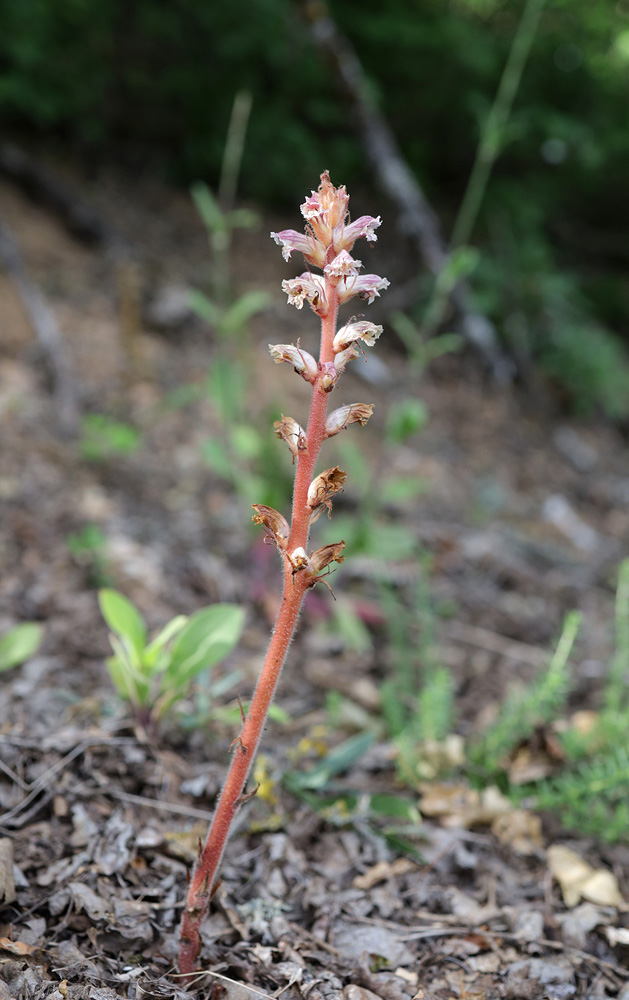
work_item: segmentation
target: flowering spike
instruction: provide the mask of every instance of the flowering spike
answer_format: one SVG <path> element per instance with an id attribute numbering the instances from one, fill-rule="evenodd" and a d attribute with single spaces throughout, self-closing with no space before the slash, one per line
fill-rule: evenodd
<path id="1" fill-rule="evenodd" d="M 307 352 L 301 349 L 299 346 L 283 344 L 273 345 L 268 344 L 269 350 L 274 361 L 278 364 L 285 362 L 292 364 L 295 371 L 311 384 L 314 383 L 318 373 L 318 365 L 314 358 Z"/>
<path id="2" fill-rule="evenodd" d="M 305 432 L 297 422 L 291 417 L 287 417 L 282 414 L 281 421 L 274 421 L 274 429 L 276 436 L 286 442 L 293 457 L 293 464 L 295 458 L 302 452 L 307 451 L 307 440 Z"/>
<path id="3" fill-rule="evenodd" d="M 288 544 L 290 529 L 287 521 L 279 512 L 268 505 L 251 505 L 256 513 L 251 517 L 254 523 L 263 525 L 267 531 L 267 537 L 271 539 L 281 550 L 286 550 Z"/>
<path id="4" fill-rule="evenodd" d="M 253 521 L 264 526 L 267 536 L 283 555 L 284 588 L 278 616 L 253 698 L 243 721 L 241 734 L 235 742 L 231 765 L 213 817 L 207 840 L 192 874 L 183 911 L 180 944 L 180 971 L 189 984 L 201 949 L 200 926 L 211 896 L 219 883 L 218 869 L 236 810 L 253 793 L 246 793 L 247 778 L 299 616 L 305 592 L 319 581 L 324 583 L 333 563 L 343 563 L 344 541 L 325 545 L 307 554 L 310 527 L 325 509 L 330 514 L 333 499 L 343 488 L 347 475 L 336 466 L 314 476 L 322 441 L 355 422 L 364 425 L 371 415 L 373 404 L 352 404 L 338 408 L 326 418 L 328 395 L 346 366 L 364 346 L 373 346 L 383 329 L 371 323 L 354 320 L 336 332 L 338 307 L 356 296 L 371 303 L 389 284 L 376 274 L 360 274 L 361 262 L 352 256 L 354 244 L 360 237 L 373 245 L 380 217 L 363 216 L 351 223 L 348 211 L 349 195 L 344 187 L 334 187 L 327 171 L 321 174 L 319 187 L 300 206 L 306 222 L 304 234 L 288 229 L 271 234 L 288 261 L 294 251 L 303 254 L 307 270 L 298 277 L 282 282 L 289 302 L 301 310 L 306 301 L 321 319 L 321 346 L 318 360 L 294 344 L 268 345 L 275 363 L 287 362 L 313 387 L 307 431 L 286 415 L 275 423 L 275 433 L 286 441 L 296 461 L 291 524 L 277 511 L 265 505 L 253 505 Z M 313 275 L 312 268 L 324 273 Z"/>
<path id="5" fill-rule="evenodd" d="M 353 422 L 358 422 L 361 426 L 365 426 L 373 412 L 374 404 L 363 404 L 359 403 L 355 404 L 346 405 L 334 411 L 327 417 L 325 427 L 326 433 L 326 437 L 330 437 L 345 429 Z"/>

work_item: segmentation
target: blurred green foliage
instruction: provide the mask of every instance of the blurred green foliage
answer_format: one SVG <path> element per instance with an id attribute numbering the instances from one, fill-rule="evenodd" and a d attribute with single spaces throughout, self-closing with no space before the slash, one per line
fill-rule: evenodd
<path id="1" fill-rule="evenodd" d="M 116 0 L 0 0 L 0 121 L 5 135 L 39 135 L 79 154 L 92 166 L 107 160 L 186 183 L 201 178 L 217 189 L 234 97 L 245 90 L 253 99 L 239 184 L 243 196 L 268 205 L 295 205 L 325 166 L 359 195 L 365 174 L 365 151 L 358 140 L 352 113 L 294 0 L 233 0 L 228 6 L 199 0 L 136 0 L 132 5 Z M 629 156 L 629 7 L 626 0 L 546 0 L 510 115 L 494 139 L 498 153 L 471 237 L 480 254 L 471 281 L 475 294 L 517 354 L 538 360 L 581 412 L 600 408 L 616 419 L 629 416 L 629 369 L 615 338 L 629 339 L 629 285 L 626 279 L 629 206 L 625 188 Z M 450 233 L 525 5 L 525 0 L 360 0 L 330 0 L 329 10 L 358 53 L 375 98 L 389 122 L 408 161 Z"/>

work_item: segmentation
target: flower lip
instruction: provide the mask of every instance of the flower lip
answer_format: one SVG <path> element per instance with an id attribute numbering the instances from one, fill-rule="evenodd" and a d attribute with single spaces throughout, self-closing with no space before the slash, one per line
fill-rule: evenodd
<path id="1" fill-rule="evenodd" d="M 302 427 L 292 417 L 281 414 L 281 421 L 274 421 L 274 430 L 277 437 L 285 441 L 293 457 L 293 462 L 300 452 L 307 452 L 307 437 Z"/>
<path id="2" fill-rule="evenodd" d="M 328 544 L 314 551 L 310 555 L 310 563 L 314 571 L 318 573 L 323 569 L 327 567 L 333 562 L 342 563 L 345 557 L 341 553 L 345 546 L 344 540 L 339 542 Z"/>
<path id="3" fill-rule="evenodd" d="M 381 225 L 381 217 L 373 217 L 365 215 L 360 217 L 353 222 L 345 226 L 342 238 L 342 246 L 349 249 L 349 244 L 353 245 L 356 239 L 363 237 L 369 242 L 377 242 L 377 237 L 374 230 Z"/>
<path id="4" fill-rule="evenodd" d="M 352 423 L 357 422 L 364 427 L 372 415 L 375 404 L 367 404 L 357 403 L 343 406 L 335 410 L 327 417 L 325 425 L 326 437 L 330 437 L 347 428 Z"/>
<path id="5" fill-rule="evenodd" d="M 274 542 L 281 549 L 286 550 L 290 533 L 290 528 L 285 517 L 273 508 L 269 506 L 260 504 L 255 504 L 251 506 L 256 513 L 252 516 L 252 521 L 257 524 L 262 524 L 265 528 L 267 532 L 267 538 Z"/>
<path id="6" fill-rule="evenodd" d="M 314 357 L 300 347 L 298 342 L 298 345 L 288 344 L 268 345 L 272 357 L 277 364 L 285 362 L 293 365 L 295 371 L 303 377 L 308 382 L 313 383 L 317 377 L 318 371 L 318 365 Z"/>
<path id="7" fill-rule="evenodd" d="M 348 323 L 336 332 L 333 342 L 333 349 L 336 354 L 345 350 L 352 344 L 361 341 L 368 346 L 374 346 L 376 340 L 381 334 L 384 327 L 361 319 L 360 321 Z"/>
<path id="8" fill-rule="evenodd" d="M 365 275 L 349 276 L 342 279 L 338 286 L 339 294 L 339 301 L 343 303 L 356 296 L 367 300 L 368 304 L 371 304 L 381 291 L 385 290 L 390 284 L 388 280 L 377 275 L 371 274 Z"/>
<path id="9" fill-rule="evenodd" d="M 271 232 L 271 236 L 278 245 L 282 246 L 282 256 L 288 262 L 293 251 L 301 252 L 309 263 L 318 267 L 323 267 L 326 252 L 325 248 L 309 231 L 304 234 L 291 229 L 278 232 Z"/>

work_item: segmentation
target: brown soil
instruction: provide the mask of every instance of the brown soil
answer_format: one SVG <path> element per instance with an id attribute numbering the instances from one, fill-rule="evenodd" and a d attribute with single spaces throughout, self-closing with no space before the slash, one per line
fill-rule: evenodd
<path id="1" fill-rule="evenodd" d="M 0 450 L 0 633 L 20 620 L 43 622 L 45 642 L 33 660 L 4 674 L 0 718 L 0 898 L 0 998 L 176 997 L 176 935 L 189 866 L 206 827 L 236 729 L 224 706 L 250 694 L 264 650 L 277 591 L 275 556 L 250 529 L 250 497 L 213 473 L 201 454 L 204 441 L 221 436 L 215 404 L 205 393 L 178 407 L 167 405 L 168 393 L 202 383 L 216 359 L 230 357 L 249 385 L 249 419 L 266 432 L 275 411 L 304 419 L 308 388 L 285 367 L 271 365 L 265 344 L 297 339 L 314 350 L 316 317 L 287 308 L 278 285 L 291 272 L 266 234 L 298 222 L 266 218 L 259 232 L 238 236 L 233 260 L 240 289 L 265 287 L 274 303 L 238 344 L 218 342 L 200 320 L 188 317 L 178 329 L 159 332 L 147 323 L 159 292 L 172 286 L 201 287 L 208 276 L 207 240 L 186 197 L 159 188 L 108 179 L 88 195 L 124 243 L 124 254 L 83 247 L 54 219 L 6 185 L 0 185 L 0 214 L 18 241 L 28 272 L 44 293 L 60 325 L 84 412 L 113 415 L 143 431 L 139 450 L 89 462 L 76 442 L 59 437 L 54 385 L 12 282 L 0 273 Z M 382 616 L 382 579 L 403 608 L 412 610 L 429 555 L 430 598 L 436 635 L 430 654 L 452 670 L 457 691 L 457 731 L 468 737 L 486 723 L 514 681 L 528 681 L 541 667 L 570 608 L 583 611 L 570 710 L 595 708 L 611 651 L 615 576 L 629 538 L 629 457 L 619 432 L 601 421 L 579 422 L 557 414 L 549 397 L 491 384 L 469 354 L 443 360 L 420 379 L 385 332 L 377 351 L 378 369 L 355 362 L 339 401 L 377 401 L 369 428 L 342 436 L 369 458 L 371 500 L 350 483 L 334 514 L 351 524 L 371 502 L 383 537 L 402 550 L 387 560 L 368 550 L 351 554 L 332 582 L 339 606 L 366 623 L 372 644 L 359 652 L 333 624 L 333 600 L 323 588 L 309 600 L 277 697 L 290 720 L 269 722 L 262 750 L 268 790 L 243 809 L 223 866 L 223 882 L 203 933 L 201 995 L 359 1000 L 410 998 L 629 998 L 626 906 L 586 900 L 568 908 L 550 872 L 547 847 L 565 842 L 592 865 L 615 873 L 623 899 L 629 899 L 626 846 L 587 841 L 545 816 L 542 834 L 529 822 L 525 837 L 500 836 L 480 816 L 467 824 L 463 809 L 444 809 L 446 824 L 427 818 L 405 835 L 418 853 L 410 858 L 395 849 L 369 796 L 391 792 L 417 808 L 421 793 L 396 778 L 395 749 L 382 728 L 372 748 L 325 786 L 328 810 L 282 786 L 282 775 L 307 772 L 325 751 L 377 721 L 381 685 L 394 668 L 397 654 Z M 238 684 L 216 702 L 211 720 L 194 727 L 195 694 L 155 733 L 140 732 L 111 689 L 105 665 L 109 643 L 95 594 L 104 580 L 137 603 L 151 628 L 217 600 L 240 602 L 248 611 L 243 642 L 220 671 L 238 670 Z M 385 444 L 386 410 L 400 398 L 422 398 L 431 412 L 427 428 L 396 448 Z M 381 497 L 390 480 L 413 475 L 426 481 L 420 497 L 394 501 Z M 373 252 L 373 269 L 384 275 L 400 269 L 390 244 Z M 68 545 L 90 524 L 105 540 L 96 550 Z M 422 645 L 421 616 L 403 641 Z M 350 817 L 338 803 L 352 791 L 358 804 Z M 272 474 L 281 490 L 289 462 Z M 15 892 L 10 891 L 11 848 L 15 859 Z"/>

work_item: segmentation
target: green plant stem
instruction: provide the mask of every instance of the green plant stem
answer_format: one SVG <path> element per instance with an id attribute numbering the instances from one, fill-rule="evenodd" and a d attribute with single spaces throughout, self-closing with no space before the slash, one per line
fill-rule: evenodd
<path id="1" fill-rule="evenodd" d="M 285 558 L 283 597 L 277 621 L 252 700 L 240 735 L 232 745 L 233 753 L 231 765 L 215 811 L 206 842 L 198 857 L 189 886 L 182 920 L 179 959 L 180 973 L 189 978 L 194 972 L 201 945 L 200 926 L 215 888 L 218 869 L 227 841 L 232 822 L 239 807 L 247 798 L 244 789 L 298 618 L 305 592 L 311 582 L 304 574 L 294 574 L 289 560 Z M 312 511 L 308 504 L 308 492 L 321 445 L 326 436 L 325 421 L 328 394 L 321 389 L 318 380 L 314 382 L 307 434 L 307 449 L 299 455 L 294 487 L 292 520 L 288 550 L 307 546 Z M 320 361 L 327 362 L 333 359 L 332 347 L 338 310 L 338 294 L 335 286 L 326 280 L 326 296 L 329 303 L 328 315 L 322 319 Z"/>
<path id="2" fill-rule="evenodd" d="M 511 113 L 513 104 L 535 36 L 540 15 L 546 0 L 526 0 L 525 4 L 502 75 L 495 98 L 483 128 L 475 159 L 462 202 L 457 215 L 451 238 L 451 249 L 468 243 L 483 200 L 492 168 L 499 153 L 507 123 Z"/>
<path id="3" fill-rule="evenodd" d="M 455 221 L 450 241 L 450 253 L 437 277 L 433 291 L 426 309 L 426 316 L 423 326 L 424 336 L 430 336 L 441 324 L 451 293 L 456 281 L 453 277 L 451 263 L 452 251 L 468 243 L 478 216 L 494 164 L 499 154 L 505 131 L 522 76 L 535 36 L 539 19 L 546 0 L 527 0 L 514 37 L 495 97 L 482 129 L 473 165 Z"/>

